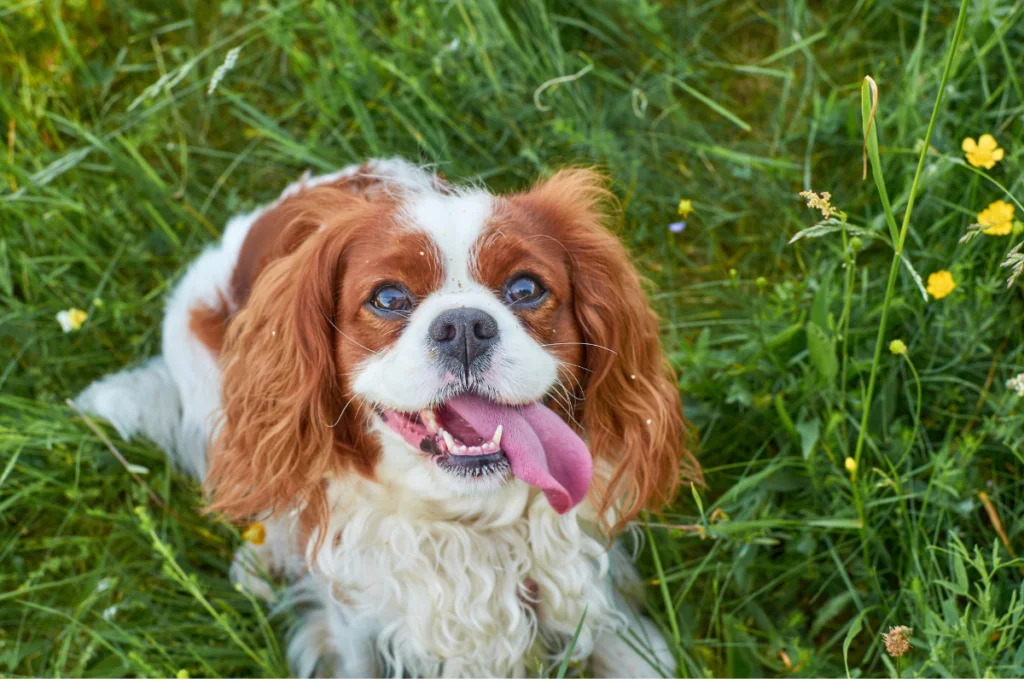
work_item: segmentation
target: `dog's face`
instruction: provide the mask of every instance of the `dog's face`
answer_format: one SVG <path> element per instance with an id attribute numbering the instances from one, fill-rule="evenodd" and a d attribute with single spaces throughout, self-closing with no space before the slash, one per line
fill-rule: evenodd
<path id="1" fill-rule="evenodd" d="M 481 189 L 456 189 L 439 182 L 415 192 L 350 192 L 322 187 L 305 193 L 282 238 L 283 253 L 255 279 L 251 295 L 231 326 L 225 348 L 225 419 L 212 462 L 211 482 L 221 508 L 239 514 L 322 501 L 324 481 L 328 476 L 397 476 L 424 498 L 482 496 L 517 478 L 542 489 L 557 512 L 564 512 L 585 498 L 597 459 L 596 501 L 601 510 L 618 503 L 623 521 L 645 504 L 665 499 L 676 485 L 680 464 L 688 464 L 678 392 L 657 340 L 657 324 L 623 248 L 605 226 L 608 195 L 599 176 L 589 171 L 566 171 L 522 194 L 496 197 Z"/>

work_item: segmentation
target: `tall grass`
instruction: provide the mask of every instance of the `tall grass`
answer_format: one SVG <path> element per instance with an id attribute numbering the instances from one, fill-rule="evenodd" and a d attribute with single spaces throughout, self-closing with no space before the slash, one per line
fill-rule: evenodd
<path id="1" fill-rule="evenodd" d="M 1024 435 L 1017 396 L 1005 383 L 1024 370 L 1021 289 L 1005 287 L 1004 256 L 1020 235 L 961 238 L 991 201 L 1006 200 L 1022 215 L 1024 4 L 1008 0 L 947 0 L 833 3 L 619 2 L 604 0 L 331 3 L 323 1 L 190 3 L 25 0 L 0 7 L 0 374 L 0 674 L 45 676 L 282 675 L 281 644 L 289 616 L 268 621 L 261 606 L 234 590 L 226 575 L 238 531 L 197 513 L 199 492 L 147 442 L 115 443 L 162 507 L 64 402 L 96 376 L 158 353 L 163 299 L 191 259 L 218 235 L 228 216 L 269 199 L 303 170 L 325 171 L 370 156 L 398 154 L 438 166 L 451 178 L 480 178 L 497 191 L 517 188 L 563 164 L 598 163 L 611 175 L 626 212 L 622 233 L 651 286 L 709 486 L 683 495 L 670 512 L 647 520 L 640 562 L 649 585 L 647 607 L 681 655 L 679 674 L 706 676 L 896 676 L 880 636 L 891 625 L 911 626 L 913 650 L 899 661 L 902 676 L 1024 675 L 1022 563 Z M 976 169 L 963 162 L 962 139 L 992 133 L 1007 154 L 993 169 Z M 827 190 L 845 217 L 789 241 L 821 220 L 796 193 Z M 948 297 L 925 300 L 909 267 L 922 277 L 947 269 L 958 285 Z M 89 313 L 80 331 L 64 334 L 54 315 L 73 306 Z M 874 116 L 861 110 L 865 75 L 879 86 Z M 681 198 L 694 200 L 683 233 L 669 232 Z M 870 173 L 862 180 L 866 123 Z M 908 347 L 905 355 L 887 351 L 897 338 Z"/>

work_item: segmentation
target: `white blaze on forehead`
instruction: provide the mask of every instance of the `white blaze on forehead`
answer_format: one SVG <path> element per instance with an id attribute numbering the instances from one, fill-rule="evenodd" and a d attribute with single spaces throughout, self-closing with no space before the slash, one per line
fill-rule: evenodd
<path id="1" fill-rule="evenodd" d="M 438 248 L 442 261 L 444 280 L 438 292 L 453 293 L 480 291 L 484 287 L 471 277 L 470 270 L 474 248 L 493 212 L 493 197 L 486 192 L 479 190 L 463 190 L 451 196 L 428 192 L 413 199 L 404 212 L 409 227 L 426 232 Z"/>
<path id="2" fill-rule="evenodd" d="M 473 279 L 471 271 L 480 239 L 494 210 L 494 198 L 483 190 L 461 189 L 449 195 L 428 191 L 409 196 L 400 221 L 410 231 L 425 232 L 433 243 L 443 271 L 442 285 L 418 302 L 397 342 L 389 348 L 371 356 L 358 367 L 353 382 L 353 390 L 364 399 L 379 406 L 410 412 L 420 411 L 451 395 L 455 378 L 434 362 L 437 352 L 430 339 L 430 326 L 439 314 L 454 308 L 478 308 L 492 317 L 498 325 L 500 341 L 493 352 L 490 366 L 471 389 L 505 403 L 524 404 L 540 400 L 557 380 L 557 360 L 530 336 L 504 301 L 485 285 Z"/>

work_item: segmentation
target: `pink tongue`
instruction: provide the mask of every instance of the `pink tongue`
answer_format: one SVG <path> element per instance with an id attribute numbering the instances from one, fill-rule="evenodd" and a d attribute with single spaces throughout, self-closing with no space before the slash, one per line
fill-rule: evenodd
<path id="1" fill-rule="evenodd" d="M 499 424 L 503 426 L 501 445 L 510 463 L 513 474 L 524 482 L 542 489 L 552 507 L 561 515 L 584 499 L 589 487 L 592 474 L 592 460 L 587 446 L 571 428 L 552 411 L 538 402 L 520 407 L 504 406 L 479 396 L 460 396 L 449 401 L 447 405 L 473 427 L 477 433 L 487 438 Z"/>

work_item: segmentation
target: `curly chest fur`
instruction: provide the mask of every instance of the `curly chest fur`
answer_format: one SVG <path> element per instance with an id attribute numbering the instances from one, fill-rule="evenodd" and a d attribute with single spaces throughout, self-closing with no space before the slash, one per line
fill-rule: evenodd
<path id="1" fill-rule="evenodd" d="M 609 592 L 607 548 L 581 530 L 575 514 L 559 517 L 540 499 L 512 519 L 442 521 L 418 519 L 407 515 L 364 508 L 338 520 L 333 543 L 318 554 L 317 567 L 346 618 L 373 634 L 382 661 L 394 674 L 424 676 L 485 675 L 518 676 L 534 673 L 561 657 L 586 608 L 586 622 L 573 655 L 586 658 L 592 649 L 594 638 L 622 622 Z"/>

